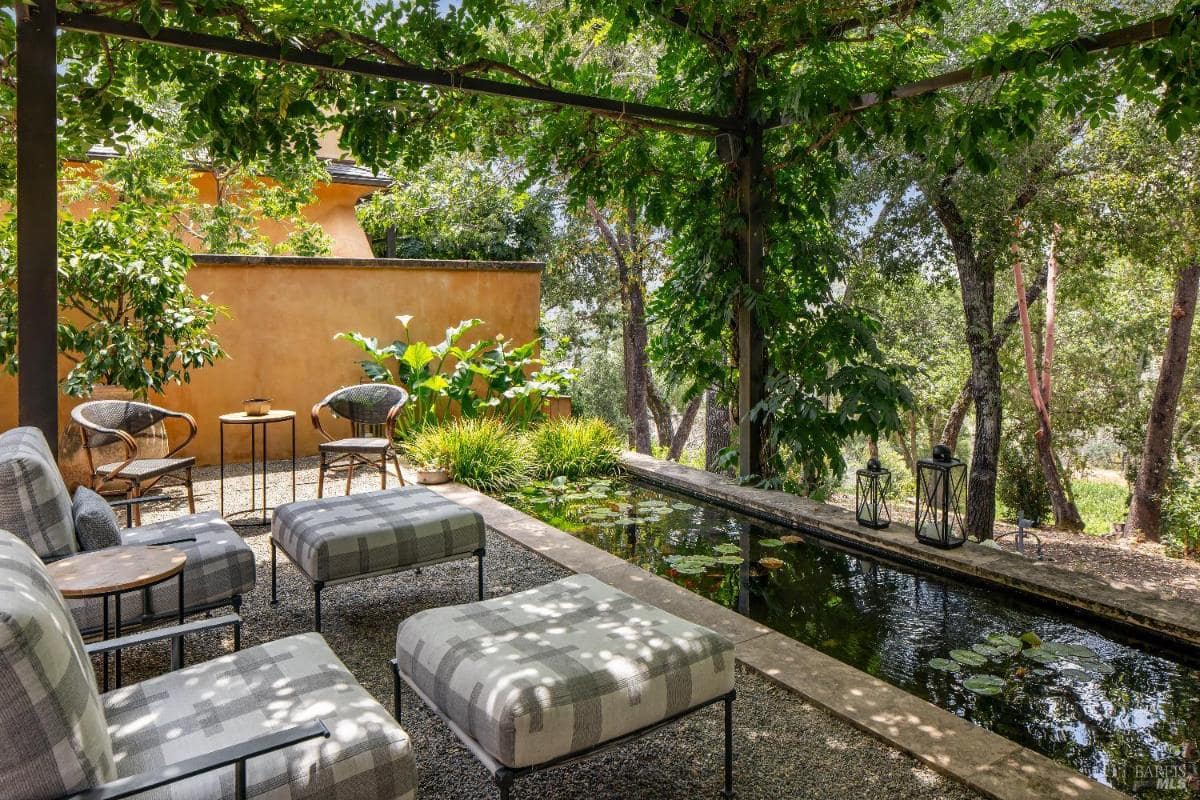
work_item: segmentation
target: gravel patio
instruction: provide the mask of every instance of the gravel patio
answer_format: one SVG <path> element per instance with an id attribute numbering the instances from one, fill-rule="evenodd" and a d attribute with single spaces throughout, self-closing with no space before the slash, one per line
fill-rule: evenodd
<path id="1" fill-rule="evenodd" d="M 739 665 L 735 739 L 737 755 L 736 787 L 741 798 L 805 798 L 869 800 L 876 798 L 974 798 L 978 795 L 820 710 Z M 600 786 L 606 799 L 717 797 L 721 770 L 721 710 L 713 708 L 630 745 L 606 752 L 585 763 L 527 778 L 516 789 L 517 796 L 561 800 L 595 794 Z M 324 636 L 360 682 L 388 708 L 391 702 L 391 678 L 387 660 L 393 656 L 397 622 L 420 610 L 474 600 L 474 563 L 465 561 L 333 588 L 324 594 Z M 461 800 L 493 796 L 486 772 L 421 702 L 406 695 L 403 724 L 415 744 L 422 800 Z M 239 529 L 256 554 L 259 582 L 244 604 L 244 646 L 308 631 L 311 624 L 311 591 L 292 566 L 281 559 L 279 578 L 280 606 L 269 606 L 269 552 L 266 526 Z M 487 587 L 490 597 L 522 590 L 565 576 L 565 571 L 493 531 L 488 532 Z M 127 653 L 124 673 L 127 683 L 157 674 L 167 669 L 166 647 L 148 647 Z M 249 481 L 245 465 L 227 468 L 226 511 L 249 505 Z M 196 488 L 198 511 L 218 508 L 217 469 L 198 469 Z M 289 462 L 272 463 L 267 500 L 272 504 L 290 501 Z M 228 639 L 214 635 L 190 640 L 189 662 L 227 653 Z M 316 497 L 315 459 L 303 459 L 297 475 L 297 499 Z M 162 503 L 145 515 L 148 521 L 186 514 L 186 502 Z M 378 476 L 363 475 L 355 479 L 355 492 L 378 489 Z M 345 482 L 326 481 L 327 494 L 340 494 Z"/>

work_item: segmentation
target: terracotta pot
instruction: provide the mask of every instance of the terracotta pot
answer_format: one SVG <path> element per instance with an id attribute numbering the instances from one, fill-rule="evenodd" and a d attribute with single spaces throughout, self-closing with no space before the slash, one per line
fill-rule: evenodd
<path id="1" fill-rule="evenodd" d="M 87 454 L 83 447 L 82 431 L 73 423 L 69 423 L 60 435 L 59 448 L 59 466 L 68 489 L 72 494 L 78 485 L 91 486 L 91 474 Z M 158 423 L 134 436 L 141 457 L 154 458 L 165 456 L 169 449 L 166 427 L 163 423 Z M 124 444 L 118 442 L 92 450 L 94 464 L 99 465 L 125 461 L 126 451 Z M 132 393 L 122 388 L 103 385 L 94 388 L 90 400 L 133 400 Z M 119 486 L 113 485 L 104 488 L 119 490 Z"/>
<path id="2" fill-rule="evenodd" d="M 449 482 L 450 478 L 448 472 L 444 469 L 426 470 L 422 469 L 417 471 L 417 483 L 424 485 L 437 485 Z"/>
<path id="3" fill-rule="evenodd" d="M 552 397 L 547 399 L 547 417 L 550 419 L 562 419 L 571 418 L 573 410 L 571 396 L 564 396 L 562 397 Z"/>

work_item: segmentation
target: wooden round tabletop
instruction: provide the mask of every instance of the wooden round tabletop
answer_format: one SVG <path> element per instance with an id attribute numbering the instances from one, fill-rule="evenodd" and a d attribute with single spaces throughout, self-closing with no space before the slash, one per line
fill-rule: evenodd
<path id="1" fill-rule="evenodd" d="M 295 411 L 283 409 L 271 411 L 261 415 L 249 415 L 244 412 L 239 412 L 224 414 L 219 417 L 220 422 L 224 424 L 248 424 L 271 423 L 289 420 L 295 418 Z"/>
<path id="2" fill-rule="evenodd" d="M 167 546 L 122 546 L 80 553 L 52 563 L 46 566 L 59 591 L 67 598 L 83 598 L 134 590 L 161 582 L 179 573 L 184 567 L 187 557 L 181 550 Z"/>

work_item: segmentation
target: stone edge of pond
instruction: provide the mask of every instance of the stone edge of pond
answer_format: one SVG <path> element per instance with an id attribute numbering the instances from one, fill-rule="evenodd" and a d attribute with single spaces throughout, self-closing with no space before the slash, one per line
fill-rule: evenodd
<path id="1" fill-rule="evenodd" d="M 1171 599 L 1124 584 L 1105 580 L 972 542 L 949 551 L 918 544 L 910 526 L 895 523 L 887 529 L 878 531 L 858 526 L 848 510 L 778 491 L 741 486 L 723 476 L 634 453 L 624 453 L 621 460 L 626 472 L 662 487 L 708 499 L 784 525 L 812 530 L 836 542 L 881 554 L 907 564 L 961 576 L 1010 589 L 1151 634 L 1154 638 L 1179 641 L 1194 648 L 1200 645 L 1200 607 L 1185 600 Z"/>
<path id="2" fill-rule="evenodd" d="M 482 514 L 487 526 L 534 553 L 576 573 L 589 574 L 658 608 L 720 632 L 735 642 L 737 661 L 805 700 L 985 796 L 999 800 L 1040 797 L 1069 797 L 1081 800 L 1127 798 L 1125 794 L 1094 781 L 1065 766 L 781 634 L 490 497 L 461 485 L 451 483 L 427 487 Z"/>

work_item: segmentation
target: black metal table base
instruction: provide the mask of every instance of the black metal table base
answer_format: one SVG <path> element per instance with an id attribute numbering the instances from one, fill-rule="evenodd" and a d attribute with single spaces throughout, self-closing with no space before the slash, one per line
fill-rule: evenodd
<path id="1" fill-rule="evenodd" d="M 178 573 L 137 589 L 110 592 L 95 596 L 102 600 L 102 617 L 101 640 L 106 641 L 110 638 L 109 634 L 110 626 L 113 630 L 112 638 L 120 638 L 122 634 L 122 619 L 121 596 L 132 591 L 140 591 L 143 595 L 143 603 L 142 612 L 143 618 L 149 618 L 151 604 L 150 599 L 151 589 L 174 578 L 178 579 L 178 623 L 183 624 L 185 620 L 184 584 L 184 572 L 182 568 Z M 122 652 L 118 649 L 112 656 L 115 685 L 118 689 L 122 687 Z M 102 654 L 102 691 L 108 692 L 110 683 L 110 653 L 106 652 Z M 182 636 L 179 638 L 175 655 L 176 663 L 182 666 L 184 657 Z M 115 620 L 110 624 L 109 601 L 111 597 L 113 604 L 113 613 Z"/>
<path id="2" fill-rule="evenodd" d="M 265 419 L 260 421 L 233 423 L 220 422 L 220 475 L 219 479 L 220 513 L 232 527 L 241 528 L 260 527 L 271 524 L 267 514 L 275 509 L 267 505 L 268 448 L 267 441 L 267 427 L 274 422 Z M 250 494 L 251 504 L 250 508 L 226 513 L 224 501 L 225 487 L 225 428 L 227 424 L 250 427 L 251 438 L 251 456 L 250 465 L 251 489 Z M 296 500 L 296 418 L 292 416 L 289 421 L 291 425 L 291 456 L 292 502 Z M 260 520 L 231 520 L 227 517 L 257 512 L 261 514 Z M 258 466 L 256 429 L 261 428 L 261 444 L 262 460 L 260 473 Z M 261 508 L 259 507 L 256 496 L 261 481 Z"/>

